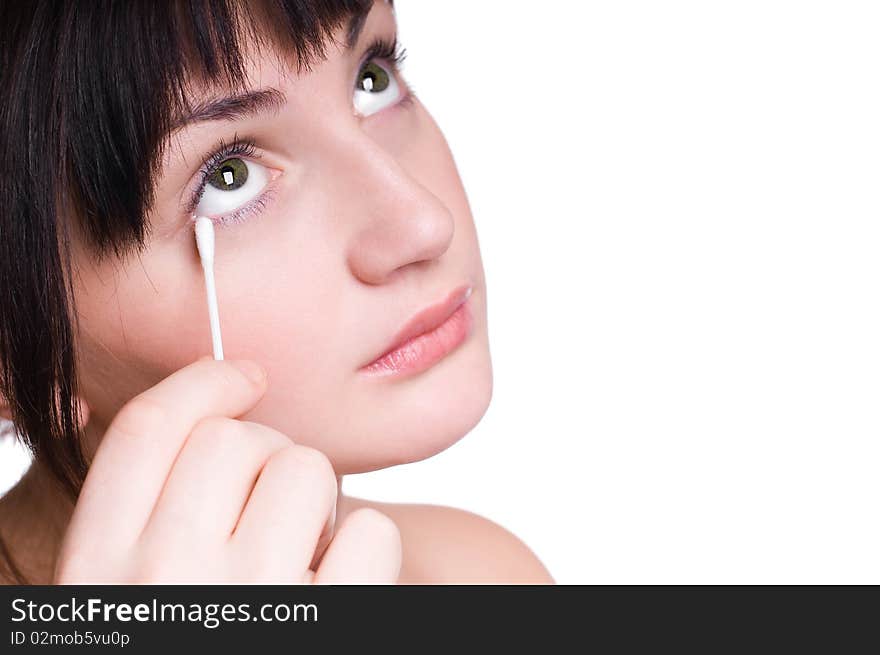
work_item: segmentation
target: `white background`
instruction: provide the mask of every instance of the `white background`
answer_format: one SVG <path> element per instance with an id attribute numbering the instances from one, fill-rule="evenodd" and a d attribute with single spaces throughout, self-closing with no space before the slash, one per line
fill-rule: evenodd
<path id="1" fill-rule="evenodd" d="M 345 479 L 345 493 L 389 501 L 443 503 L 475 511 L 504 525 L 531 546 L 560 583 L 880 583 L 880 481 L 880 296 L 880 5 L 873 2 L 748 1 L 568 2 L 397 0 L 400 35 L 408 54 L 403 71 L 448 138 L 472 203 L 487 275 L 490 337 L 495 377 L 493 401 L 482 422 L 456 446 L 423 462 Z"/>

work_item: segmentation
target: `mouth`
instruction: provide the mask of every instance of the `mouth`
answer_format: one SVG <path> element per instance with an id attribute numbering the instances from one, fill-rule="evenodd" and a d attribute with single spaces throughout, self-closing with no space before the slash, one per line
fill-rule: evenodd
<path id="1" fill-rule="evenodd" d="M 414 374 L 429 368 L 466 340 L 471 331 L 473 320 L 469 300 L 473 288 L 469 283 L 456 288 L 442 301 L 426 308 L 409 319 L 397 333 L 385 351 L 371 362 L 361 367 L 359 371 L 372 376 L 400 376 Z"/>

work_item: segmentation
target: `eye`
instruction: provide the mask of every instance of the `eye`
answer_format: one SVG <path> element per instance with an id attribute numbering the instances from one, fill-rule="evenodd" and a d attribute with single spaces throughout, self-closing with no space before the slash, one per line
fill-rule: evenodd
<path id="1" fill-rule="evenodd" d="M 357 112 L 363 116 L 367 116 L 395 103 L 400 95 L 400 89 L 393 71 L 390 72 L 381 66 L 377 61 L 373 60 L 364 66 L 359 73 L 355 93 L 354 102 Z"/>
<path id="2" fill-rule="evenodd" d="M 266 186 L 270 177 L 266 168 L 255 162 L 233 157 L 223 161 L 206 177 L 200 200 L 195 208 L 198 215 L 213 216 L 229 213 L 257 197 Z"/>

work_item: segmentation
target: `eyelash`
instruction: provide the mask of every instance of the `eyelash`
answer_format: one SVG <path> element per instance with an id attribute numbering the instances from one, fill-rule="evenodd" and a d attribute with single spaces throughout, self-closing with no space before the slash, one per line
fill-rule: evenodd
<path id="1" fill-rule="evenodd" d="M 402 47 L 396 35 L 393 40 L 389 40 L 383 37 L 379 37 L 373 40 L 367 49 L 364 57 L 362 67 L 374 59 L 385 59 L 391 62 L 393 68 L 399 73 L 402 65 L 407 56 L 406 49 Z"/>
<path id="2" fill-rule="evenodd" d="M 187 214 L 193 215 L 204 193 L 208 178 L 228 159 L 235 157 L 256 157 L 257 153 L 255 142 L 249 139 L 239 140 L 236 133 L 231 142 L 225 142 L 222 138 L 200 168 L 197 178 L 199 181 L 186 209 Z M 384 59 L 390 62 L 394 73 L 399 75 L 407 54 L 396 36 L 392 41 L 382 37 L 375 38 L 368 47 L 359 70 L 375 59 Z M 214 219 L 215 223 L 224 224 L 242 220 L 245 215 L 264 208 L 271 194 L 267 191 L 228 215 Z M 415 98 L 415 92 L 409 82 L 403 96 L 396 105 L 403 107 L 412 104 Z"/>

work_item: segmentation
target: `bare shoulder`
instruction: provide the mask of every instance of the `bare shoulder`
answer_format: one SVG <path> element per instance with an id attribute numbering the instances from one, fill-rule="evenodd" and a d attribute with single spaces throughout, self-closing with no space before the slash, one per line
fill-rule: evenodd
<path id="1" fill-rule="evenodd" d="M 552 576 L 536 555 L 521 539 L 505 528 L 487 518 L 466 510 L 446 506 L 423 504 L 387 503 L 345 496 L 342 505 L 344 513 L 363 507 L 373 508 L 385 514 L 395 522 L 401 534 L 403 558 L 399 583 L 404 584 L 555 584 Z"/>

